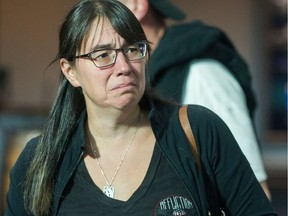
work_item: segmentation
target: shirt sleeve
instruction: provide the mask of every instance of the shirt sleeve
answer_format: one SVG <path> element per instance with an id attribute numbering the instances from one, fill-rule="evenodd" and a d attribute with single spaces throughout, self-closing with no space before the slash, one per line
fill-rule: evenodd
<path id="1" fill-rule="evenodd" d="M 7 193 L 6 198 L 7 203 L 5 211 L 4 216 L 19 216 L 17 215 L 26 216 L 31 215 L 25 210 L 24 203 L 24 193 L 23 189 L 25 178 L 26 173 L 31 159 L 34 151 L 36 147 L 36 139 L 33 139 L 27 143 L 17 160 L 10 172 L 10 180 L 9 189 Z"/>
<path id="2" fill-rule="evenodd" d="M 190 105 L 188 108 L 188 115 L 190 124 L 192 129 L 202 165 L 201 173 L 204 185 L 199 184 L 199 191 L 205 191 L 209 206 L 213 214 L 215 212 L 221 207 L 227 215 L 240 216 L 245 215 L 277 215 L 255 176 L 248 161 L 244 155 L 228 127 L 222 119 L 213 112 L 208 109 L 194 105 Z M 191 161 L 196 161 L 192 159 Z"/>
<path id="3" fill-rule="evenodd" d="M 217 61 L 208 59 L 206 60 L 193 61 L 191 64 L 190 69 L 184 90 L 183 99 L 182 104 L 196 104 L 204 106 L 210 109 L 223 119 L 231 131 L 239 146 L 249 162 L 252 169 L 258 181 L 265 181 L 267 178 L 260 150 L 257 141 L 252 122 L 247 107 L 244 93 L 241 87 L 235 78 L 231 74 L 224 65 Z"/>

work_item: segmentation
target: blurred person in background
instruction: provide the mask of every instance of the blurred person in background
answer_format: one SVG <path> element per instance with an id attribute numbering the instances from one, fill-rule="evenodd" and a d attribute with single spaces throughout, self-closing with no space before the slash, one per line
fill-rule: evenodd
<path id="1" fill-rule="evenodd" d="M 152 51 L 152 55 L 149 61 L 149 73 L 147 77 L 149 83 L 160 95 L 177 101 L 182 104 L 198 104 L 206 107 L 212 110 L 222 118 L 228 126 L 243 152 L 247 158 L 258 180 L 261 184 L 267 196 L 271 199 L 271 195 L 267 182 L 267 174 L 265 170 L 258 140 L 254 125 L 253 119 L 256 106 L 256 99 L 251 84 L 251 76 L 248 68 L 245 62 L 239 54 L 225 33 L 218 28 L 207 25 L 199 21 L 194 21 L 171 26 L 167 26 L 167 19 L 178 21 L 185 19 L 185 13 L 168 0 L 119 0 L 123 3 L 131 10 L 140 22 L 151 45 Z"/>

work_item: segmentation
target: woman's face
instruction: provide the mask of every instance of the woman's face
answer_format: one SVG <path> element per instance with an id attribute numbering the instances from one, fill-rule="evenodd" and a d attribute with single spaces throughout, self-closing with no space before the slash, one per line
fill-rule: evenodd
<path id="1" fill-rule="evenodd" d="M 91 60 L 87 58 L 76 58 L 75 65 L 65 68 L 64 64 L 60 62 L 63 73 L 74 87 L 81 87 L 85 98 L 87 109 L 108 108 L 123 109 L 128 106 L 133 105 L 137 105 L 143 95 L 145 88 L 145 71 L 146 57 L 143 59 L 131 62 L 125 59 L 123 53 L 119 50 L 114 65 L 104 68 L 97 68 Z M 122 48 L 128 45 L 125 41 L 112 27 L 108 19 L 101 19 L 101 22 L 94 21 L 90 31 L 87 34 L 82 43 L 81 50 L 77 55 L 82 55 L 103 47 L 115 49 Z"/>

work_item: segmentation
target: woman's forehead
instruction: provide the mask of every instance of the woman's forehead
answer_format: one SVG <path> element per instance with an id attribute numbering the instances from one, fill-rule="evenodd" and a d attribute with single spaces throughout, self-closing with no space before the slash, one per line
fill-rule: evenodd
<path id="1" fill-rule="evenodd" d="M 94 47 L 105 45 L 110 45 L 111 47 L 115 47 L 120 45 L 124 43 L 124 39 L 118 34 L 112 26 L 110 22 L 107 18 L 101 17 L 97 17 L 93 22 L 89 30 L 86 34 L 84 38 L 82 43 L 81 50 L 85 50 L 86 51 L 91 49 Z"/>

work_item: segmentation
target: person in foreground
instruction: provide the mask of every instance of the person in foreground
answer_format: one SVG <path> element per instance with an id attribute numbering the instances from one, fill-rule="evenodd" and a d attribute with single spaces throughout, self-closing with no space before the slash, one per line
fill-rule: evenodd
<path id="1" fill-rule="evenodd" d="M 7 197 L 7 207 L 5 215 L 42 215 L 144 215 L 207 215 L 209 211 L 213 215 L 219 215 L 222 210 L 228 215 L 276 215 L 248 163 L 226 125 L 216 114 L 206 108 L 196 105 L 188 105 L 188 116 L 197 143 L 203 171 L 203 179 L 198 172 L 191 148 L 179 121 L 178 112 L 180 105 L 167 102 L 154 96 L 145 82 L 145 72 L 149 54 L 149 44 L 139 22 L 130 10 L 116 0 L 85 0 L 79 2 L 69 13 L 61 27 L 59 50 L 57 60 L 60 64 L 62 77 L 57 96 L 46 125 L 41 135 L 29 141 L 10 173 L 10 185 Z"/>
<path id="2" fill-rule="evenodd" d="M 257 179 L 261 184 L 267 196 L 271 199 L 271 195 L 267 182 L 268 177 L 265 169 L 253 120 L 256 107 L 256 99 L 251 84 L 251 76 L 246 63 L 239 54 L 230 40 L 223 31 L 218 28 L 206 24 L 198 20 L 191 21 L 179 24 L 179 23 L 167 26 L 166 22 L 169 18 L 175 21 L 183 20 L 186 16 L 181 10 L 168 0 L 119 0 L 123 3 L 131 10 L 140 22 L 150 44 L 153 52 L 149 61 L 149 71 L 148 79 L 153 89 L 166 98 L 171 98 L 182 104 L 196 104 L 204 106 L 213 111 L 223 119 L 231 131 L 244 154 L 247 158 Z M 191 4 L 197 4 L 197 2 L 191 1 Z"/>

